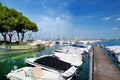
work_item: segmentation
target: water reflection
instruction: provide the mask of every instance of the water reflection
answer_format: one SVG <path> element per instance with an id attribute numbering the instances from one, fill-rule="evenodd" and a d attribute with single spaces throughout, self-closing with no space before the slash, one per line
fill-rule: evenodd
<path id="1" fill-rule="evenodd" d="M 42 55 L 46 55 L 47 53 L 47 55 L 52 54 L 52 52 L 56 49 L 60 48 L 61 45 L 57 45 L 55 45 L 55 46 L 51 48 L 51 47 L 44 48 L 46 49 L 44 50 L 31 52 L 21 53 L 7 54 L 1 54 L 0 57 L 0 80 L 8 80 L 5 75 L 8 74 L 12 69 L 13 71 L 13 67 L 16 66 L 19 68 L 26 66 L 27 66 L 27 65 L 24 60 L 27 58 L 34 57 L 38 57 Z M 88 80 L 88 54 L 85 59 L 85 63 L 83 63 L 81 70 L 80 68 L 80 73 L 75 76 L 74 80 Z M 62 45 L 62 46 L 66 46 L 64 45 Z"/>
<path id="2" fill-rule="evenodd" d="M 5 75 L 11 71 L 16 64 L 18 67 L 19 68 L 26 66 L 26 63 L 24 61 L 26 58 L 31 57 L 35 57 L 37 52 L 39 51 L 34 51 L 36 52 L 21 53 L 20 54 L 16 53 L 12 54 L 13 53 L 9 54 L 1 54 L 0 57 L 0 80 L 9 80 L 5 78 L 7 77 Z"/>

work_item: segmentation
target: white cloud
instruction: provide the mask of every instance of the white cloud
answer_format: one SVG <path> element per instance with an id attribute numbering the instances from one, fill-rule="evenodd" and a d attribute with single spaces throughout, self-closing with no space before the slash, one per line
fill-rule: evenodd
<path id="1" fill-rule="evenodd" d="M 56 17 L 56 20 L 57 24 L 60 24 L 60 17 Z"/>
<path id="2" fill-rule="evenodd" d="M 118 30 L 118 28 L 117 27 L 113 27 L 112 30 Z"/>
<path id="3" fill-rule="evenodd" d="M 110 20 L 112 18 L 110 17 L 104 17 L 106 18 L 102 18 L 102 20 Z"/>
<path id="4" fill-rule="evenodd" d="M 43 33 L 46 38 L 46 36 L 49 37 L 52 35 L 50 34 L 54 34 L 55 37 L 59 35 L 57 34 L 62 35 L 66 35 L 67 32 L 72 29 L 72 25 L 73 25 L 70 20 L 71 20 L 69 15 L 65 14 L 62 14 L 58 16 L 41 15 L 37 16 L 39 15 L 33 17 L 31 14 L 32 18 L 32 19 L 36 24 L 37 22 L 37 25 L 39 29 L 38 33 L 41 33 L 41 28 L 42 30 L 42 35 Z"/>
<path id="5" fill-rule="evenodd" d="M 120 21 L 120 17 L 115 19 L 118 21 Z"/>

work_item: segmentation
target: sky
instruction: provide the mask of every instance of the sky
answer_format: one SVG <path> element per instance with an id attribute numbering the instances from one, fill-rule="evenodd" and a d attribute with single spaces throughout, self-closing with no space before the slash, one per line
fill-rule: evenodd
<path id="1" fill-rule="evenodd" d="M 78 37 L 78 39 L 107 39 L 120 38 L 120 0 L 0 0 L 1 3 L 2 1 L 2 4 L 10 8 L 14 8 L 20 12 L 21 12 L 26 16 L 32 21 L 36 23 L 39 29 L 40 30 L 36 33 L 33 33 L 32 36 L 39 39 L 44 38 L 48 39 L 52 38 L 57 39 L 57 38 L 62 39 L 69 39 L 73 38 Z"/>

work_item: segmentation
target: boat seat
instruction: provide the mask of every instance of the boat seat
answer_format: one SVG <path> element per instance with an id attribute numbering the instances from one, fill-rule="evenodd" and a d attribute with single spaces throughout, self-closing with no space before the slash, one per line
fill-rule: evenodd
<path id="1" fill-rule="evenodd" d="M 39 79 L 43 76 L 44 76 L 44 75 L 40 66 L 37 66 L 33 68 L 31 74 L 31 78 L 35 80 L 37 79 Z M 35 79 L 35 78 L 36 78 L 36 79 Z"/>

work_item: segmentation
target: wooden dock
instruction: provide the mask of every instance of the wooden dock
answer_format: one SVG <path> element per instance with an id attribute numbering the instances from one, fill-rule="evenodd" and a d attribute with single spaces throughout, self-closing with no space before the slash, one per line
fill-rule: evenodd
<path id="1" fill-rule="evenodd" d="M 114 65 L 108 58 L 99 46 L 95 46 L 93 49 L 94 57 L 94 63 L 93 61 L 94 65 L 94 69 L 93 74 L 94 72 L 93 76 L 93 79 L 96 80 L 120 80 L 120 72 L 119 71 Z"/>

